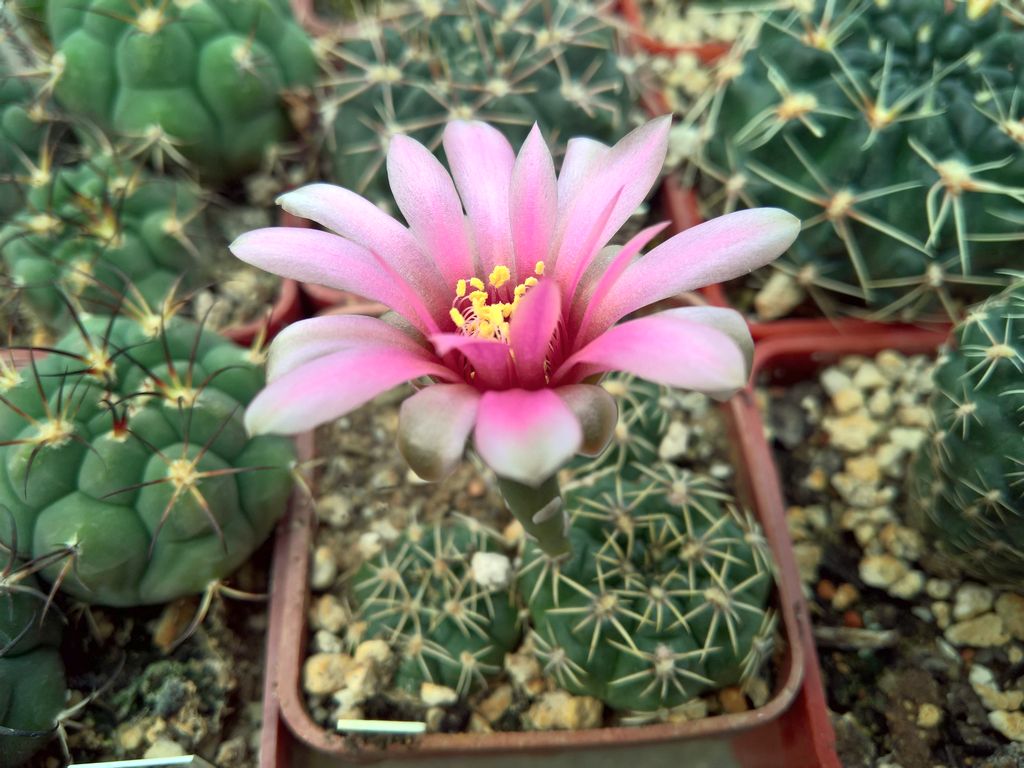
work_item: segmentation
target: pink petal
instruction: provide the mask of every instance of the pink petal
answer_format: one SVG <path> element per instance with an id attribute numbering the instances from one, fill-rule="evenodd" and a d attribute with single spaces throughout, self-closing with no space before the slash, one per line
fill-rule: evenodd
<path id="1" fill-rule="evenodd" d="M 799 219 L 786 212 L 772 207 L 739 211 L 709 221 L 681 232 L 631 264 L 616 282 L 595 312 L 592 321 L 598 332 L 630 313 L 661 300 L 707 285 L 722 282 L 747 273 L 769 262 L 784 252 L 797 237 L 800 227 Z"/>
<path id="2" fill-rule="evenodd" d="M 557 183 L 558 205 L 558 222 L 564 221 L 569 210 L 578 194 L 586 182 L 603 163 L 610 149 L 602 143 L 586 137 L 578 137 L 569 139 L 558 177 Z"/>
<path id="3" fill-rule="evenodd" d="M 557 384 L 580 381 L 594 374 L 609 371 L 625 371 L 658 384 L 716 394 L 738 389 L 745 385 L 749 370 L 743 351 L 730 335 L 717 328 L 693 320 L 694 315 L 683 310 L 670 310 L 615 326 L 572 355 L 559 369 L 552 380 Z"/>
<path id="4" fill-rule="evenodd" d="M 449 288 L 443 281 L 431 257 L 424 254 L 415 238 L 404 226 L 363 197 L 345 188 L 317 182 L 281 195 L 277 201 L 286 211 L 300 217 L 312 220 L 375 253 L 386 263 L 392 272 L 408 282 L 434 312 L 443 311 L 450 301 Z"/>
<path id="5" fill-rule="evenodd" d="M 442 165 L 428 149 L 409 137 L 397 135 L 391 139 L 387 157 L 387 170 L 392 193 L 413 234 L 435 261 L 443 279 L 453 290 L 457 280 L 473 276 L 476 272 L 465 224 L 461 202 L 452 179 Z"/>
<path id="6" fill-rule="evenodd" d="M 368 250 L 335 234 L 307 228 L 271 227 L 246 232 L 231 244 L 230 249 L 234 255 L 243 261 L 280 276 L 354 293 L 384 304 L 407 317 L 426 333 L 436 330 L 436 324 L 423 302 L 402 280 L 388 274 L 379 260 Z"/>
<path id="7" fill-rule="evenodd" d="M 567 284 L 562 276 L 567 273 L 570 284 L 580 274 L 599 249 L 615 234 L 643 201 L 660 174 L 665 160 L 671 116 L 662 116 L 636 129 L 621 140 L 600 159 L 600 163 L 588 168 L 584 179 L 575 183 L 576 189 L 559 222 L 558 238 L 559 248 L 556 262 L 559 278 L 565 288 Z M 618 196 L 605 220 L 599 223 L 599 218 L 616 195 Z M 591 233 L 597 227 L 596 246 L 590 246 Z"/>
<path id="8" fill-rule="evenodd" d="M 398 434 L 398 447 L 406 461 L 418 476 L 429 481 L 440 481 L 455 468 L 461 459 L 466 441 L 475 423 L 480 394 L 467 384 L 436 384 L 425 388 L 403 402 L 400 411 Z"/>
<path id="9" fill-rule="evenodd" d="M 582 301 L 574 302 L 574 311 L 583 306 L 583 316 L 579 323 L 576 339 L 578 344 L 586 343 L 591 338 L 588 334 L 590 322 L 596 310 L 602 303 L 610 290 L 638 253 L 658 234 L 670 223 L 664 222 L 647 228 L 638 233 L 625 244 L 611 260 L 600 274 L 595 285 L 589 295 L 584 285 L 576 292 L 582 295 Z"/>
<path id="10" fill-rule="evenodd" d="M 509 340 L 520 385 L 531 389 L 545 385 L 545 370 L 544 365 L 549 353 L 553 337 L 561 317 L 561 297 L 557 283 L 549 279 L 541 279 L 538 284 L 529 289 L 514 312 L 509 325 Z"/>
<path id="11" fill-rule="evenodd" d="M 315 317 L 299 321 L 287 327 L 278 334 L 270 345 L 266 366 L 268 381 L 273 381 L 298 367 L 318 358 L 355 347 L 395 347 L 413 352 L 423 351 L 422 347 L 404 332 L 377 318 L 357 315 Z"/>
<path id="12" fill-rule="evenodd" d="M 496 129 L 482 122 L 457 121 L 448 124 L 444 132 L 443 143 L 451 172 L 468 216 L 484 278 L 499 264 L 509 266 L 513 256 L 509 212 L 509 193 L 515 159 L 515 154 L 507 139 Z"/>
<path id="13" fill-rule="evenodd" d="M 509 265 L 517 284 L 532 272 L 536 262 L 548 260 L 556 222 L 558 191 L 553 160 L 538 126 L 535 124 L 523 145 L 514 165 L 510 193 L 510 210 L 512 237 L 514 245 L 515 263 Z"/>
<path id="14" fill-rule="evenodd" d="M 570 408 L 550 389 L 531 390 L 510 389 L 485 392 L 481 398 L 475 432 L 475 444 L 482 458 L 498 475 L 534 487 L 539 486 L 575 454 L 581 445 L 583 436 L 580 425 Z"/>
<path id="15" fill-rule="evenodd" d="M 476 338 L 455 333 L 440 333 L 428 337 L 440 357 L 444 357 L 455 350 L 464 355 L 475 373 L 472 380 L 475 385 L 488 388 L 505 388 L 511 385 L 512 363 L 508 345 L 501 341 Z"/>
<path id="16" fill-rule="evenodd" d="M 333 420 L 359 407 L 378 395 L 402 383 L 423 376 L 432 376 L 449 381 L 455 380 L 455 375 L 425 352 L 414 353 L 396 348 L 363 347 L 346 350 L 316 359 L 298 367 L 271 383 L 253 399 L 245 414 L 246 427 L 251 434 L 296 434 Z"/>

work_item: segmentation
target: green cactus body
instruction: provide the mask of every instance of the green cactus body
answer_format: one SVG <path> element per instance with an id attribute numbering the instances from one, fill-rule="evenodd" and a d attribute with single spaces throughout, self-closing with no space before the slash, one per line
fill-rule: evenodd
<path id="1" fill-rule="evenodd" d="M 0 232 L 0 250 L 15 285 L 21 289 L 27 304 L 43 327 L 60 333 L 71 321 L 61 293 L 91 312 L 111 313 L 119 303 L 119 295 L 132 285 L 128 300 L 141 297 L 149 306 L 159 306 L 179 277 L 186 279 L 193 261 L 189 225 L 201 208 L 197 191 L 189 185 L 153 176 L 133 164 L 102 154 L 88 161 L 56 171 L 48 184 L 31 190 L 26 205 Z"/>
<path id="2" fill-rule="evenodd" d="M 334 180 L 378 202 L 390 201 L 384 170 L 385 153 L 392 135 L 407 134 L 433 149 L 439 149 L 444 125 L 451 119 L 481 119 L 496 125 L 518 147 L 536 121 L 550 141 L 563 149 L 570 136 L 585 135 L 610 143 L 629 130 L 634 91 L 620 64 L 614 21 L 592 4 L 559 0 L 498 1 L 489 3 L 454 0 L 422 0 L 390 7 L 381 20 L 366 21 L 332 53 L 342 64 L 342 73 L 324 96 L 325 123 L 334 127 L 327 144 Z"/>
<path id="3" fill-rule="evenodd" d="M 115 606 L 156 603 L 205 590 L 211 582 L 227 576 L 261 544 L 284 509 L 291 487 L 292 441 L 279 436 L 246 437 L 241 410 L 264 384 L 261 369 L 246 351 L 186 320 L 154 317 L 140 323 L 127 318 L 90 317 L 55 345 L 55 351 L 19 372 L 8 368 L 0 378 L 0 433 L 12 442 L 0 452 L 0 502 L 13 512 L 20 547 L 27 557 L 66 550 L 75 567 L 64 574 L 61 588 L 84 601 Z M 42 572 L 47 579 L 56 579 L 61 569 L 53 565 Z"/>
<path id="4" fill-rule="evenodd" d="M 531 542 L 526 547 L 517 587 L 528 603 L 536 650 L 550 673 L 571 693 L 595 696 L 617 711 L 653 712 L 678 706 L 705 691 L 742 682 L 758 671 L 771 649 L 775 619 L 767 604 L 773 580 L 768 548 L 751 516 L 740 512 L 731 498 L 711 479 L 664 464 L 657 470 L 645 470 L 642 480 L 625 481 L 610 469 L 585 478 L 567 491 L 566 502 L 572 516 L 571 553 L 565 560 L 551 560 Z"/>
<path id="5" fill-rule="evenodd" d="M 41 110 L 33 104 L 33 93 L 28 83 L 15 77 L 0 64 L 0 217 L 7 219 L 23 205 L 25 195 L 22 190 L 32 186 L 36 181 L 31 163 L 36 161 L 45 135 L 45 122 L 40 115 Z"/>
<path id="6" fill-rule="evenodd" d="M 972 310 L 955 332 L 955 348 L 944 351 L 934 374 L 935 389 L 930 402 L 933 421 L 932 439 L 925 443 L 916 460 L 911 481 L 911 498 L 916 501 L 918 522 L 943 554 L 948 555 L 969 573 L 988 582 L 1018 585 L 1024 576 L 1024 282 Z"/>
<path id="7" fill-rule="evenodd" d="M 40 623 L 48 596 L 38 589 L 29 567 L 11 562 L 0 574 L 0 765 L 13 768 L 25 762 L 55 734 L 58 715 L 65 706 L 66 690 L 63 664 L 58 652 L 61 634 L 55 608 Z"/>
<path id="8" fill-rule="evenodd" d="M 196 165 L 202 175 L 213 180 L 235 178 L 258 167 L 266 149 L 290 136 L 290 127 L 282 99 L 283 90 L 312 86 L 317 69 L 309 38 L 294 21 L 285 0 L 197 0 L 193 2 L 133 2 L 129 0 L 50 0 L 47 4 L 48 30 L 55 50 L 53 65 L 59 74 L 55 90 L 56 99 L 69 112 L 89 118 L 105 130 L 146 143 L 161 141 Z"/>
<path id="9" fill-rule="evenodd" d="M 870 311 L 881 317 L 911 318 L 942 311 L 955 315 L 961 303 L 986 296 L 1007 282 L 997 271 L 1019 261 L 1019 233 L 1024 217 L 1024 131 L 1018 96 L 1024 84 L 1024 29 L 1005 15 L 998 3 L 975 15 L 969 3 L 956 3 L 951 11 L 942 0 L 835 3 L 819 0 L 813 12 L 781 11 L 771 15 L 756 42 L 717 93 L 707 113 L 702 168 L 726 211 L 740 204 L 783 207 L 803 219 L 804 229 L 789 254 L 774 266 L 827 310 Z M 762 310 L 769 319 L 790 307 Z"/>
<path id="10" fill-rule="evenodd" d="M 395 645 L 400 661 L 394 677 L 395 687 L 415 694 L 423 682 L 443 684 L 465 695 L 500 670 L 505 653 L 512 650 L 519 638 L 517 614 L 507 588 L 481 585 L 475 580 L 470 564 L 475 553 L 499 553 L 496 536 L 460 519 L 428 527 L 412 524 L 395 543 L 361 566 L 350 584 L 357 619 L 365 624 L 363 638 L 382 638 Z"/>

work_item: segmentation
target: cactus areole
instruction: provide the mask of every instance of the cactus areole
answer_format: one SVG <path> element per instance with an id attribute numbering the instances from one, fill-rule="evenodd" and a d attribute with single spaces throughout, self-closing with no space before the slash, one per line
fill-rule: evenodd
<path id="1" fill-rule="evenodd" d="M 666 153 L 669 120 L 661 117 L 632 132 L 611 148 L 589 139 L 570 140 L 559 177 L 539 128 L 534 127 L 517 156 L 501 132 L 481 122 L 451 122 L 443 138 L 452 176 L 424 145 L 400 135 L 391 140 L 386 163 L 391 187 L 408 229 L 350 190 L 319 184 L 292 191 L 279 200 L 285 209 L 334 231 L 272 228 L 246 233 L 231 246 L 238 258 L 277 274 L 363 295 L 390 307 L 399 318 L 395 322 L 362 316 L 312 318 L 289 327 L 270 346 L 267 387 L 249 406 L 245 420 L 252 433 L 297 433 L 341 416 L 381 393 L 407 381 L 430 380 L 402 405 L 398 445 L 413 470 L 426 479 L 439 479 L 455 467 L 471 433 L 480 456 L 498 475 L 506 501 L 526 530 L 551 554 L 567 550 L 566 518 L 555 472 L 577 453 L 595 455 L 605 448 L 617 421 L 613 397 L 592 381 L 608 370 L 622 370 L 661 384 L 727 396 L 747 382 L 752 344 L 745 323 L 735 311 L 706 307 L 676 308 L 615 325 L 624 316 L 681 292 L 747 272 L 783 252 L 797 235 L 799 221 L 779 209 L 745 210 L 678 234 L 642 257 L 638 253 L 664 226 L 649 227 L 621 246 L 605 247 L 656 182 Z"/>

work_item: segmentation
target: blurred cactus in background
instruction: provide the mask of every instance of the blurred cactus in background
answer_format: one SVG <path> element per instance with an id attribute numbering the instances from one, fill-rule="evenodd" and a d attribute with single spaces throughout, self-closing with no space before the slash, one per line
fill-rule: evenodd
<path id="1" fill-rule="evenodd" d="M 620 55 L 618 33 L 621 22 L 612 15 L 609 3 L 539 0 L 482 2 L 478 0 L 420 0 L 384 6 L 375 18 L 365 18 L 328 53 L 328 60 L 341 66 L 340 74 L 329 83 L 320 109 L 327 134 L 325 150 L 333 181 L 363 194 L 375 202 L 390 201 L 384 164 L 390 136 L 404 133 L 433 149 L 439 149 L 445 124 L 452 119 L 481 119 L 498 126 L 514 146 L 521 144 L 535 121 L 558 149 L 572 136 L 588 136 L 603 142 L 614 142 L 630 130 L 637 93 L 631 81 L 629 61 Z"/>
<path id="2" fill-rule="evenodd" d="M 931 439 L 925 443 L 914 466 L 910 497 L 916 501 L 918 524 L 937 545 L 939 552 L 953 559 L 963 570 L 989 583 L 1018 585 L 1024 576 L 1024 281 L 973 309 L 952 335 L 953 346 L 942 353 L 935 374 L 935 389 L 930 402 L 933 424 Z"/>
<path id="3" fill-rule="evenodd" d="M 1024 133 L 1019 96 L 1024 82 L 1024 29 L 999 2 L 960 3 L 948 8 L 944 0 L 895 0 L 888 2 L 818 0 L 812 7 L 772 12 L 742 60 L 732 60 L 716 80 L 719 89 L 702 107 L 700 134 L 704 146 L 700 163 L 714 210 L 767 204 L 784 208 L 803 218 L 803 232 L 755 302 L 759 316 L 767 320 L 787 314 L 809 296 L 827 313 L 858 310 L 881 318 L 910 319 L 939 314 L 956 317 L 964 303 L 982 298 L 1007 282 L 1000 269 L 1019 263 L 1020 230 L 1024 221 Z"/>

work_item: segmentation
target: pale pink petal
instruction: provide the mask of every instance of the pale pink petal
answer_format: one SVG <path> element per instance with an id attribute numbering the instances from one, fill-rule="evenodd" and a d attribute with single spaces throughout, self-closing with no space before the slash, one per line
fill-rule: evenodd
<path id="1" fill-rule="evenodd" d="M 509 340 L 520 385 L 527 388 L 535 388 L 545 385 L 545 361 L 548 355 L 553 337 L 561 318 L 561 297 L 557 283 L 549 279 L 541 279 L 538 284 L 528 290 L 513 314 L 509 327 Z"/>
<path id="2" fill-rule="evenodd" d="M 559 221 L 557 240 L 559 244 L 556 266 L 563 289 L 574 281 L 601 247 L 606 244 L 645 199 L 661 171 L 665 160 L 671 117 L 665 116 L 653 120 L 631 132 L 608 151 L 577 186 Z M 610 212 L 599 225 L 599 220 L 614 196 L 618 196 Z M 591 246 L 591 232 L 597 227 L 596 246 Z"/>
<path id="3" fill-rule="evenodd" d="M 465 356 L 475 374 L 472 380 L 475 385 L 491 388 L 504 388 L 510 386 L 512 379 L 512 360 L 509 354 L 509 346 L 501 341 L 476 338 L 455 333 L 432 334 L 429 339 L 440 358 L 457 351 Z"/>
<path id="4" fill-rule="evenodd" d="M 534 487 L 539 486 L 575 454 L 581 446 L 583 436 L 581 426 L 566 403 L 550 389 L 530 390 L 511 389 L 502 391 L 487 391 L 481 397 L 475 432 L 475 443 L 480 456 L 500 476 Z"/>
<path id="5" fill-rule="evenodd" d="M 575 137 L 568 141 L 557 182 L 558 208 L 558 222 L 564 220 L 577 195 L 587 181 L 604 162 L 610 148 L 601 142 L 585 137 Z"/>
<path id="6" fill-rule="evenodd" d="M 589 456 L 597 456 L 603 451 L 611 439 L 618 421 L 618 410 L 614 397 L 601 386 L 589 384 L 576 384 L 558 387 L 554 391 L 572 411 L 581 425 L 583 437 L 579 452 Z"/>
<path id="7" fill-rule="evenodd" d="M 663 222 L 647 228 L 638 233 L 623 246 L 595 277 L 596 283 L 591 288 L 586 285 L 586 281 L 591 276 L 586 275 L 577 291 L 577 299 L 573 304 L 574 317 L 578 318 L 581 310 L 583 315 L 579 322 L 576 338 L 576 344 L 580 345 L 589 341 L 591 337 L 588 333 L 590 322 L 597 308 L 604 302 L 605 298 L 618 279 L 641 250 L 670 223 Z"/>
<path id="8" fill-rule="evenodd" d="M 396 348 L 362 347 L 337 352 L 302 365 L 272 382 L 250 403 L 245 415 L 246 427 L 251 434 L 296 434 L 333 420 L 359 407 L 378 395 L 404 382 L 424 376 L 433 376 L 446 381 L 455 381 L 455 375 L 425 352 L 415 353 Z"/>
<path id="9" fill-rule="evenodd" d="M 664 299 L 704 286 L 732 279 L 767 264 L 785 251 L 797 237 L 800 227 L 799 219 L 786 212 L 772 207 L 739 211 L 709 221 L 681 232 L 631 264 L 611 288 L 606 297 L 594 311 L 593 326 L 599 332 L 627 314 Z"/>
<path id="10" fill-rule="evenodd" d="M 392 274 L 397 275 L 410 284 L 424 300 L 432 312 L 443 311 L 450 301 L 450 287 L 443 280 L 432 257 L 423 253 L 417 241 L 406 227 L 361 196 L 345 188 L 323 183 L 314 183 L 286 193 L 278 198 L 277 203 L 286 211 L 300 217 L 312 220 L 375 253 L 387 264 Z"/>
<path id="11" fill-rule="evenodd" d="M 515 162 L 512 177 L 509 203 L 515 260 L 509 266 L 517 284 L 531 274 L 537 262 L 548 259 L 553 240 L 557 213 L 557 184 L 553 160 L 539 128 L 536 123 L 523 145 Z"/>
<path id="12" fill-rule="evenodd" d="M 451 172 L 469 219 L 483 276 L 488 276 L 497 264 L 508 266 L 512 258 L 512 239 L 509 212 L 509 197 L 515 154 L 507 139 L 496 129 L 482 122 L 457 121 L 448 124 L 444 132 L 443 143 Z"/>
<path id="13" fill-rule="evenodd" d="M 422 347 L 406 333 L 377 318 L 358 315 L 338 315 L 311 318 L 299 321 L 287 327 L 278 334 L 269 347 L 266 368 L 268 381 L 272 381 L 308 362 L 327 355 L 356 347 L 397 347 L 411 352 L 422 351 Z"/>
<path id="14" fill-rule="evenodd" d="M 609 371 L 624 371 L 656 383 L 674 387 L 716 394 L 740 388 L 745 385 L 749 372 L 744 353 L 730 335 L 717 328 L 687 319 L 684 309 L 667 311 L 621 324 L 610 329 L 567 359 L 553 377 L 554 384 L 578 382 L 594 374 Z"/>
<path id="15" fill-rule="evenodd" d="M 397 135 L 391 139 L 387 156 L 387 170 L 392 193 L 413 234 L 436 263 L 444 281 L 453 289 L 457 280 L 472 276 L 476 272 L 460 199 L 450 175 L 428 149 L 409 137 Z"/>
<path id="16" fill-rule="evenodd" d="M 455 468 L 461 459 L 467 439 L 475 423 L 480 393 L 466 384 L 436 384 L 427 387 L 403 401 L 400 411 L 398 433 L 398 447 L 406 461 L 418 476 L 429 481 L 440 481 Z"/>
<path id="17" fill-rule="evenodd" d="M 678 307 L 669 311 L 672 316 L 684 320 L 712 327 L 728 335 L 742 352 L 746 370 L 748 376 L 752 366 L 754 354 L 754 344 L 748 324 L 740 313 L 732 309 L 709 306 Z"/>
<path id="18" fill-rule="evenodd" d="M 421 299 L 401 280 L 397 280 L 386 272 L 381 263 L 371 252 L 353 242 L 332 233 L 306 228 L 272 227 L 245 232 L 230 245 L 231 252 L 242 261 L 279 276 L 351 292 L 382 303 L 407 317 L 426 333 L 436 330 L 436 323 Z"/>

